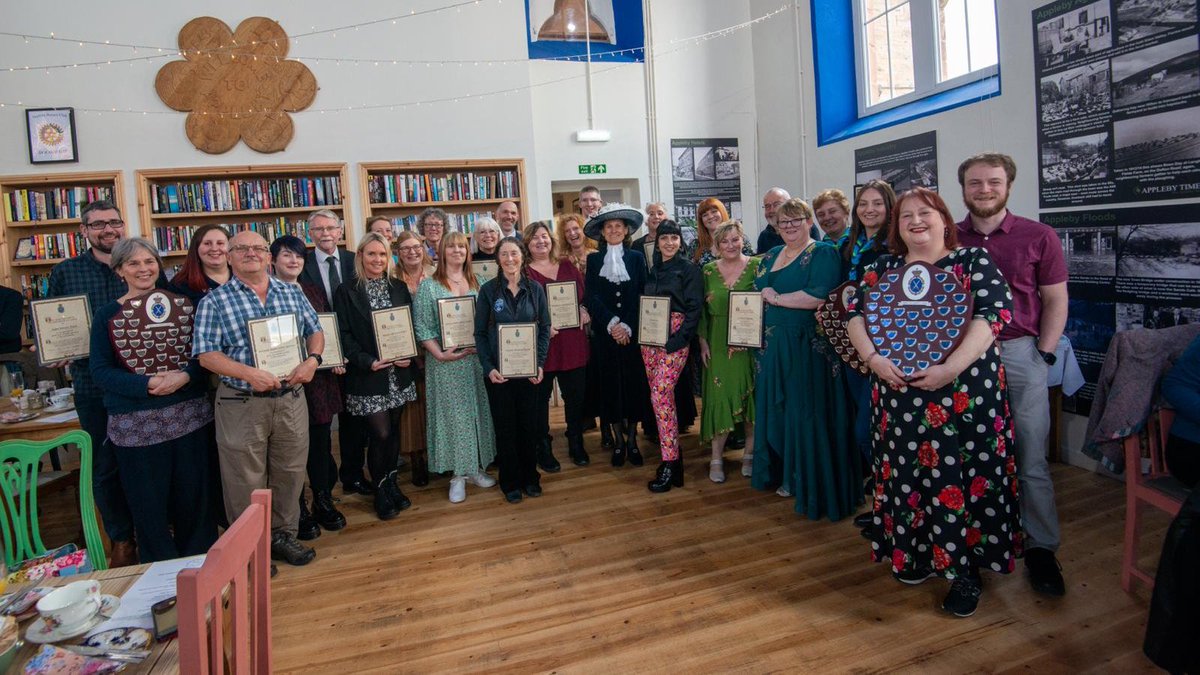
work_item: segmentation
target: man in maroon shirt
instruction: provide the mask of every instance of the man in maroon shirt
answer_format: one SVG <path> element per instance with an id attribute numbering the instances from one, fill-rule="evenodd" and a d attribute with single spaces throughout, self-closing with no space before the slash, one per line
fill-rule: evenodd
<path id="1" fill-rule="evenodd" d="M 959 166 L 958 175 L 969 216 L 957 225 L 962 245 L 986 248 L 1009 284 L 1013 297 L 1013 319 L 998 336 L 1015 430 L 1022 519 L 1025 532 L 1025 559 L 1033 589 L 1046 595 L 1062 596 L 1066 588 L 1055 555 L 1060 543 L 1060 531 L 1047 455 L 1050 414 L 1047 392 L 1047 371 L 1054 364 L 1056 347 L 1065 327 L 1068 305 L 1067 270 L 1059 238 L 1050 226 L 1012 214 L 1007 208 L 1009 192 L 1016 175 L 1016 165 L 1008 155 L 987 152 L 967 159 Z"/>

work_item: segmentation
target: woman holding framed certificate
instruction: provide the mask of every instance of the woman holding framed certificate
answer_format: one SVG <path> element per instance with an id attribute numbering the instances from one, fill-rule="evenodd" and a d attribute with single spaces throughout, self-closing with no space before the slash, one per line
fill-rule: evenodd
<path id="1" fill-rule="evenodd" d="M 1021 539 L 1016 452 L 1004 370 L 995 337 L 1012 318 L 1012 295 L 999 269 L 984 248 L 958 248 L 957 226 L 940 195 L 917 187 L 898 198 L 888 242 L 893 255 L 881 257 L 864 275 L 850 311 L 849 332 L 854 345 L 872 371 L 875 488 L 871 537 L 874 560 L 891 562 L 894 577 L 905 584 L 918 584 L 937 575 L 953 582 L 941 608 L 962 618 L 975 612 L 981 591 L 980 568 L 1007 575 L 1014 570 Z M 893 285 L 907 307 L 928 307 L 936 342 L 952 345 L 940 361 L 906 377 L 890 356 L 893 337 L 867 333 L 867 318 L 878 310 L 864 299 L 894 272 L 916 261 L 940 269 L 969 292 L 938 297 L 935 284 L 945 283 L 912 271 L 929 269 L 915 266 Z M 935 318 L 969 312 L 965 337 L 955 346 L 944 338 L 946 320 Z M 901 307 L 881 297 L 884 306 Z"/>
<path id="2" fill-rule="evenodd" d="M 718 483 L 725 481 L 723 454 L 728 437 L 738 424 L 744 425 L 746 442 L 741 462 L 741 475 L 750 478 L 753 458 L 754 390 L 754 353 L 749 346 L 730 346 L 730 335 L 752 334 L 753 339 L 744 343 L 762 344 L 762 304 L 745 297 L 738 312 L 731 311 L 731 294 L 752 292 L 760 263 L 758 258 L 746 256 L 742 250 L 744 233 L 738 221 L 730 221 L 716 229 L 715 240 L 722 257 L 703 267 L 705 302 L 699 325 L 700 355 L 704 365 L 702 392 L 701 441 L 712 445 L 709 479 Z"/>
<path id="3" fill-rule="evenodd" d="M 543 287 L 524 274 L 522 245 L 514 236 L 502 240 L 498 247 L 498 258 L 502 273 L 481 287 L 475 323 L 475 339 L 482 368 L 487 375 L 486 386 L 496 434 L 496 452 L 501 488 L 508 503 L 520 503 L 523 494 L 533 498 L 541 495 L 540 476 L 537 470 L 538 449 L 543 443 L 548 422 L 539 387 L 542 382 L 551 340 L 550 312 Z"/>
<path id="4" fill-rule="evenodd" d="M 396 483 L 399 445 L 397 435 L 401 408 L 417 399 L 417 392 L 412 375 L 412 362 L 416 355 L 416 342 L 411 319 L 411 297 L 406 286 L 391 275 L 392 259 L 387 240 L 379 233 L 367 233 L 358 245 L 355 258 L 357 282 L 341 284 L 335 293 L 334 304 L 338 317 L 343 354 L 348 363 L 345 381 L 345 408 L 350 414 L 363 418 L 368 431 L 367 462 L 372 480 L 376 482 L 375 509 L 380 520 L 391 519 L 412 504 Z"/>
<path id="5" fill-rule="evenodd" d="M 441 262 L 432 276 L 422 282 L 417 294 L 414 307 L 416 336 L 432 359 L 426 359 L 428 448 L 430 470 L 438 473 L 453 472 L 449 490 L 450 502 L 459 503 L 466 499 L 467 481 L 484 488 L 494 486 L 496 481 L 483 471 L 496 457 L 495 438 L 482 369 L 474 346 L 457 346 L 474 344 L 474 315 L 479 287 L 478 279 L 471 272 L 468 237 L 453 231 L 442 240 Z"/>
<path id="6" fill-rule="evenodd" d="M 642 344 L 640 349 L 650 390 L 650 398 L 657 426 L 661 457 L 655 480 L 648 482 L 650 492 L 661 493 L 683 485 L 683 464 L 679 449 L 679 430 L 675 399 L 676 384 L 687 362 L 691 341 L 695 337 L 703 305 L 703 284 L 700 269 L 680 255 L 682 239 L 679 227 L 673 221 L 664 221 L 657 226 L 655 263 L 648 273 L 643 297 L 655 296 L 668 298 L 669 334 L 663 345 Z"/>
<path id="7" fill-rule="evenodd" d="M 414 486 L 422 487 L 428 485 L 429 477 L 427 451 L 427 413 L 426 360 L 423 353 L 414 361 L 413 376 L 417 391 L 417 399 L 402 408 L 399 428 L 401 452 L 407 454 L 411 463 L 411 481 Z M 427 276 L 427 270 L 434 266 L 418 235 L 411 231 L 401 230 L 393 243 L 393 248 L 397 253 L 399 263 L 393 272 L 407 287 L 412 297 L 416 297 L 421 283 Z"/>
<path id="8" fill-rule="evenodd" d="M 108 411 L 107 441 L 113 445 L 121 481 L 132 513 L 140 560 L 151 562 L 205 553 L 217 538 L 216 523 L 209 492 L 220 479 L 210 473 L 214 414 L 207 394 L 208 380 L 196 359 L 188 358 L 177 367 L 151 375 L 162 361 L 176 363 L 169 355 L 190 353 L 190 335 L 194 308 L 186 297 L 155 290 L 162 263 L 157 248 L 144 238 L 122 238 L 112 249 L 110 266 L 129 288 L 123 296 L 96 309 L 90 337 L 90 369 Z"/>
<path id="9" fill-rule="evenodd" d="M 591 461 L 583 445 L 583 431 L 587 365 L 590 351 L 585 327 L 590 323 L 590 316 L 582 303 L 584 295 L 584 278 L 569 260 L 557 256 L 551 232 L 545 223 L 538 222 L 526 227 L 522 239 L 526 254 L 527 276 L 545 290 L 550 313 L 551 337 L 544 375 L 539 391 L 542 408 L 539 418 L 544 424 L 543 441 L 538 453 L 538 466 L 549 473 L 559 471 L 559 465 L 552 452 L 552 442 L 548 426 L 549 402 L 556 378 L 563 396 L 569 456 L 577 466 L 586 466 Z"/>
<path id="10" fill-rule="evenodd" d="M 636 422 L 648 418 L 649 393 L 638 343 L 639 301 L 644 288 L 647 270 L 643 254 L 628 247 L 631 235 L 642 223 L 643 217 L 640 211 L 624 204 L 612 203 L 604 206 L 587 224 L 585 232 L 588 237 L 603 242 L 598 253 L 588 258 L 585 284 L 586 304 L 594 323 L 593 360 L 604 366 L 599 371 L 601 424 L 609 425 L 613 438 L 612 466 L 622 466 L 627 460 L 635 466 L 641 466 L 644 461 L 636 442 Z"/>
<path id="11" fill-rule="evenodd" d="M 833 244 L 811 240 L 812 210 L 803 200 L 793 197 L 778 208 L 776 226 L 784 242 L 765 254 L 755 280 L 755 288 L 761 292 L 764 305 L 764 345 L 757 355 L 757 380 L 755 384 L 755 409 L 756 417 L 752 485 L 757 489 L 774 489 L 783 497 L 795 497 L 795 511 L 814 520 L 825 517 L 835 521 L 849 514 L 861 499 L 860 456 L 852 450 L 852 422 L 850 404 L 846 395 L 842 363 L 827 340 L 816 335 L 815 311 L 839 282 L 840 259 Z"/>

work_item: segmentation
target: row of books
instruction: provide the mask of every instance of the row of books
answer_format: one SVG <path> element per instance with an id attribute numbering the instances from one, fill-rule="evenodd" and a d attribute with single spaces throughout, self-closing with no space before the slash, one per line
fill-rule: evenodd
<path id="1" fill-rule="evenodd" d="M 150 185 L 151 208 L 153 213 L 179 213 L 212 212 L 277 208 L 336 206 L 342 203 L 340 176 L 306 177 L 183 182 Z"/>
<path id="2" fill-rule="evenodd" d="M 269 242 L 283 235 L 294 235 L 304 240 L 306 244 L 312 244 L 308 231 L 308 222 L 302 219 L 290 221 L 284 216 L 272 220 L 221 225 L 232 235 L 244 231 L 256 231 Z M 199 226 L 180 226 L 154 227 L 154 240 L 161 253 L 186 252 L 190 246 L 192 238 Z"/>
<path id="3" fill-rule="evenodd" d="M 93 186 L 91 187 L 63 187 L 40 190 L 16 189 L 4 195 L 3 205 L 6 222 L 29 222 L 73 218 L 78 218 L 82 207 L 92 201 L 103 199 L 111 200 L 115 197 L 113 187 Z"/>
<path id="4" fill-rule="evenodd" d="M 14 260 L 20 261 L 35 260 L 53 260 L 73 257 L 86 250 L 89 246 L 86 237 L 80 232 L 73 233 L 39 234 L 19 239 L 14 254 Z"/>
<path id="5" fill-rule="evenodd" d="M 39 299 L 49 296 L 49 273 L 26 273 L 19 276 L 20 289 L 26 301 Z M 24 335 L 29 336 L 34 335 L 31 312 L 25 311 L 23 317 L 25 328 Z"/>
<path id="6" fill-rule="evenodd" d="M 466 172 L 439 174 L 387 174 L 371 176 L 369 180 L 370 199 L 372 203 L 436 202 L 491 199 L 510 199 L 519 197 L 519 179 L 516 171 L 504 170 L 485 174 Z"/>
<path id="7" fill-rule="evenodd" d="M 468 234 L 473 233 L 477 219 L 485 217 L 492 217 L 491 212 L 474 212 L 470 213 L 448 213 L 448 221 L 446 225 L 446 232 L 460 232 Z M 420 233 L 417 224 L 418 214 L 401 217 L 392 217 L 395 231 L 406 230 Z"/>

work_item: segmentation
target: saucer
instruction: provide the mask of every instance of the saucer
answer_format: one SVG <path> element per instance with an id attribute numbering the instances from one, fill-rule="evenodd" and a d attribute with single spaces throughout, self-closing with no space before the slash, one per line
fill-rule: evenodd
<path id="1" fill-rule="evenodd" d="M 57 642 L 82 635 L 95 628 L 113 615 L 120 605 L 120 600 L 117 596 L 109 595 L 101 595 L 101 607 L 99 612 L 91 618 L 79 625 L 68 629 L 51 630 L 40 615 L 27 629 L 26 640 L 36 644 L 43 644 Z"/>
<path id="2" fill-rule="evenodd" d="M 44 408 L 42 412 L 49 413 L 56 413 L 69 411 L 75 408 L 74 404 L 64 404 L 60 406 L 49 405 Z"/>

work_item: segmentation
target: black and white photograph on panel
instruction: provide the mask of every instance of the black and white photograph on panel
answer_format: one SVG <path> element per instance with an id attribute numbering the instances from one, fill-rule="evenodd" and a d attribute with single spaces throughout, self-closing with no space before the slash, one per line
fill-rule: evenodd
<path id="1" fill-rule="evenodd" d="M 1075 351 L 1086 350 L 1102 354 L 1106 352 L 1114 330 L 1114 318 L 1115 304 L 1110 302 L 1099 302 L 1087 300 L 1070 299 L 1068 303 L 1069 312 L 1064 333 L 1070 340 Z"/>
<path id="2" fill-rule="evenodd" d="M 733 180 L 740 179 L 740 173 L 739 150 L 737 147 L 717 147 L 715 151 L 715 171 L 717 180 Z"/>
<path id="3" fill-rule="evenodd" d="M 1116 251 L 1117 229 L 1112 227 L 1068 227 L 1056 229 L 1067 262 L 1069 277 L 1075 279 L 1084 276 L 1099 276 L 1111 278 L 1117 274 L 1117 258 Z"/>
<path id="4" fill-rule="evenodd" d="M 1076 119 L 1110 111 L 1109 61 L 1101 60 L 1044 77 L 1041 81 L 1040 94 L 1042 121 L 1048 123 L 1069 119 Z"/>
<path id="5" fill-rule="evenodd" d="M 1116 303 L 1116 330 L 1120 331 L 1136 329 L 1158 329 L 1190 324 L 1200 321 L 1200 308 L 1163 305 L 1144 303 Z"/>
<path id="6" fill-rule="evenodd" d="M 694 174 L 695 180 L 716 180 L 716 176 L 714 148 L 710 147 L 697 147 L 693 149 L 693 158 Z"/>
<path id="7" fill-rule="evenodd" d="M 1195 108 L 1183 108 L 1167 112 L 1122 120 L 1114 121 L 1115 167 L 1120 168 L 1139 167 L 1169 162 L 1191 160 L 1200 158 L 1200 126 L 1197 122 L 1197 112 Z"/>
<path id="8" fill-rule="evenodd" d="M 1183 279 L 1200 280 L 1200 222 L 1185 223 L 1139 224 L 1122 226 L 1118 229 L 1120 245 L 1120 254 L 1116 272 L 1123 277 L 1143 277 L 1159 279 Z"/>
<path id="9" fill-rule="evenodd" d="M 695 175 L 693 165 L 693 147 L 671 147 L 673 179 L 689 181 L 695 180 Z"/>
<path id="10" fill-rule="evenodd" d="M 1197 0 L 1119 0 L 1116 9 L 1116 21 L 1119 44 L 1125 44 L 1171 30 L 1188 28 L 1194 25 L 1197 19 Z"/>
<path id="11" fill-rule="evenodd" d="M 1069 11 L 1037 24 L 1038 54 L 1044 69 L 1071 62 L 1109 48 L 1112 44 L 1112 26 L 1109 0 L 1102 0 Z"/>
<path id="12" fill-rule="evenodd" d="M 1070 138 L 1044 141 L 1041 148 L 1043 182 L 1050 184 L 1102 179 L 1108 177 L 1108 165 L 1111 146 L 1108 132 L 1103 132 Z"/>
<path id="13" fill-rule="evenodd" d="M 1125 107 L 1200 91 L 1200 49 L 1196 34 L 1180 39 L 1149 47 L 1112 58 L 1112 76 L 1116 107 Z"/>

